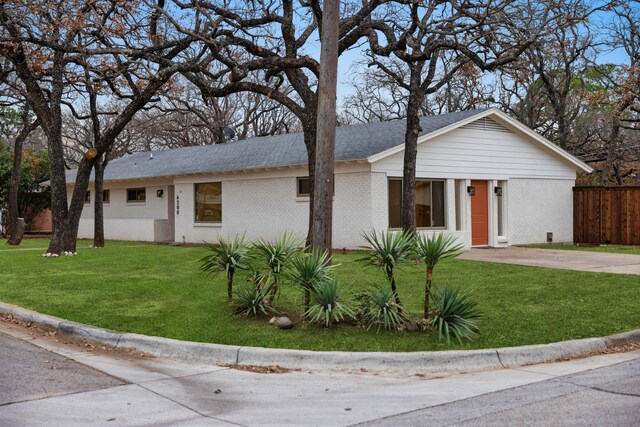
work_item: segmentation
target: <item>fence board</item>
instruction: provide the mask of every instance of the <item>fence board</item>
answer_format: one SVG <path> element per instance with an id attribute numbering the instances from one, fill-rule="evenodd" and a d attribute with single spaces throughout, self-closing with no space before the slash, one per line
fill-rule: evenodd
<path id="1" fill-rule="evenodd" d="M 615 187 L 574 187 L 573 191 L 574 197 L 574 243 L 605 243 L 635 245 L 640 245 L 640 186 L 619 186 Z"/>

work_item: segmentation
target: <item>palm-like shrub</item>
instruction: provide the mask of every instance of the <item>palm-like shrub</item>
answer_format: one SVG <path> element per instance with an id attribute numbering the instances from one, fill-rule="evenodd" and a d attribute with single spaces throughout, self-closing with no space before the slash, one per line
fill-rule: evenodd
<path id="1" fill-rule="evenodd" d="M 405 320 L 402 314 L 402 307 L 398 305 L 395 301 L 393 293 L 386 287 L 380 286 L 374 286 L 368 290 L 354 295 L 358 305 L 355 316 L 359 323 L 363 325 L 368 329 L 375 326 L 378 332 L 382 327 L 386 330 L 395 330 Z"/>
<path id="2" fill-rule="evenodd" d="M 274 242 L 272 242 L 260 239 L 253 244 L 254 256 L 255 260 L 264 266 L 271 277 L 272 283 L 271 292 L 274 297 L 278 290 L 279 281 L 278 279 L 285 269 L 290 260 L 303 244 L 304 240 L 302 237 L 285 232 L 278 236 Z"/>
<path id="3" fill-rule="evenodd" d="M 264 315 L 268 315 L 276 313 L 276 311 L 268 302 L 266 298 L 267 297 L 272 285 L 261 287 L 257 286 L 258 283 L 251 283 L 241 287 L 236 293 L 236 297 L 234 303 L 234 310 L 235 314 L 247 316 L 251 315 L 256 316 L 261 314 Z"/>
<path id="4" fill-rule="evenodd" d="M 401 312 L 402 305 L 397 290 L 395 278 L 395 271 L 401 264 L 410 260 L 414 255 L 414 234 L 406 231 L 401 231 L 395 232 L 389 230 L 378 233 L 372 230 L 371 234 L 363 233 L 363 237 L 369 245 L 360 247 L 368 251 L 368 255 L 361 260 L 366 262 L 370 265 L 377 267 L 383 270 L 387 278 L 390 283 L 395 301 Z"/>
<path id="5" fill-rule="evenodd" d="M 220 238 L 217 245 L 207 244 L 209 253 L 200 260 L 201 265 L 200 270 L 206 273 L 215 275 L 220 272 L 224 272 L 227 280 L 227 292 L 228 300 L 232 301 L 233 283 L 234 276 L 237 270 L 245 269 L 249 250 L 248 246 L 245 242 L 244 237 L 235 236 L 233 240 Z"/>
<path id="6" fill-rule="evenodd" d="M 480 316 L 476 303 L 470 300 L 468 293 L 445 286 L 434 291 L 433 306 L 433 317 L 431 324 L 438 332 L 440 339 L 446 338 L 448 344 L 452 336 L 460 342 L 464 339 L 472 340 L 478 336 L 479 332 L 478 326 L 476 321 Z"/>
<path id="7" fill-rule="evenodd" d="M 418 257 L 426 264 L 426 278 L 424 296 L 424 319 L 429 320 L 429 314 L 430 296 L 433 278 L 433 271 L 438 262 L 447 259 L 454 258 L 461 254 L 463 246 L 462 244 L 456 244 L 456 238 L 452 235 L 445 235 L 441 233 L 437 233 L 430 236 L 420 235 L 416 238 L 416 250 Z"/>
<path id="8" fill-rule="evenodd" d="M 312 322 L 321 322 L 327 327 L 336 322 L 343 320 L 345 316 L 352 316 L 351 310 L 341 303 L 338 290 L 338 284 L 334 279 L 315 284 L 313 293 L 315 301 L 313 305 L 306 311 L 305 316 Z"/>
<path id="9" fill-rule="evenodd" d="M 309 252 L 300 253 L 292 257 L 286 275 L 292 282 L 301 286 L 305 293 L 304 308 L 305 312 L 309 309 L 310 301 L 310 296 L 316 286 L 330 279 L 331 272 L 335 266 L 328 264 L 329 257 L 326 251 L 313 250 Z"/>

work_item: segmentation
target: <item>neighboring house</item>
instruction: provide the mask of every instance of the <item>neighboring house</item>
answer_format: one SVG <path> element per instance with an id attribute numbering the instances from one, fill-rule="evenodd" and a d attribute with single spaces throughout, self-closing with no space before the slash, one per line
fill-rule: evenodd
<path id="1" fill-rule="evenodd" d="M 246 237 L 271 239 L 286 230 L 306 236 L 308 223 L 309 193 L 305 148 L 301 134 L 288 134 L 229 143 L 133 154 L 110 162 L 105 172 L 105 238 L 146 241 L 210 242 L 219 237 L 246 233 Z M 591 172 L 591 168 L 512 118 L 496 109 L 459 112 L 422 118 L 417 157 L 416 213 L 418 229 L 424 232 L 443 231 L 454 234 L 466 246 L 503 246 L 547 241 L 547 233 L 553 233 L 553 241 L 572 241 L 572 191 L 578 171 Z M 333 246 L 337 248 L 354 248 L 363 244 L 362 231 L 396 229 L 400 227 L 405 120 L 352 125 L 336 128 Z M 90 190 L 80 226 L 80 237 L 92 237 L 94 193 Z"/>

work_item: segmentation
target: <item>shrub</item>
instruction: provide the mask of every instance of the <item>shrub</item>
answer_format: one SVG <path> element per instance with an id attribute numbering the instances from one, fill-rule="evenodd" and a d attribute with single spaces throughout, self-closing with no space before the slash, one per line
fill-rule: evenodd
<path id="1" fill-rule="evenodd" d="M 315 303 L 306 311 L 305 316 L 312 322 L 322 322 L 327 327 L 336 322 L 343 320 L 345 316 L 352 316 L 351 311 L 341 303 L 338 291 L 338 283 L 334 280 L 329 280 L 320 283 L 314 286 L 314 295 Z"/>
<path id="2" fill-rule="evenodd" d="M 396 303 L 393 294 L 386 287 L 380 286 L 372 286 L 369 290 L 361 292 L 355 295 L 358 306 L 355 316 L 359 323 L 369 329 L 375 326 L 378 332 L 382 327 L 386 330 L 396 330 L 404 320 L 402 313 L 402 307 Z"/>
<path id="3" fill-rule="evenodd" d="M 416 245 L 416 250 L 418 257 L 426 264 L 426 278 L 424 296 L 424 319 L 429 321 L 429 316 L 430 294 L 432 285 L 433 271 L 438 262 L 447 259 L 454 258 L 460 255 L 463 245 L 461 244 L 456 244 L 456 237 L 452 235 L 445 235 L 441 232 L 430 236 L 421 235 L 417 237 L 415 241 Z"/>
<path id="4" fill-rule="evenodd" d="M 310 294 L 314 291 L 314 287 L 321 283 L 330 279 L 330 272 L 337 266 L 328 264 L 328 252 L 324 251 L 314 250 L 312 252 L 300 253 L 296 255 L 291 259 L 289 268 L 286 275 L 292 282 L 301 286 L 305 293 L 304 310 L 308 310 L 310 303 Z"/>
<path id="5" fill-rule="evenodd" d="M 480 317 L 476 303 L 470 300 L 468 293 L 447 286 L 443 286 L 434 292 L 433 303 L 433 318 L 431 324 L 438 332 L 440 339 L 446 338 L 448 344 L 452 336 L 460 342 L 464 339 L 473 340 L 479 335 L 479 331 L 476 320 Z"/>
<path id="6" fill-rule="evenodd" d="M 272 293 L 273 297 L 277 293 L 279 284 L 278 279 L 281 273 L 285 270 L 287 265 L 292 257 L 299 249 L 303 245 L 304 241 L 302 237 L 285 232 L 278 236 L 274 242 L 271 242 L 261 239 L 253 243 L 253 247 L 254 253 L 253 258 L 264 267 L 265 267 L 271 277 L 272 283 Z"/>
<path id="7" fill-rule="evenodd" d="M 240 288 L 236 293 L 236 298 L 234 304 L 234 310 L 235 314 L 247 316 L 251 315 L 256 316 L 261 315 L 270 315 L 276 313 L 276 311 L 270 304 L 266 298 L 271 290 L 271 285 L 264 287 L 259 287 L 259 282 L 248 284 Z"/>
<path id="8" fill-rule="evenodd" d="M 391 286 L 394 298 L 396 303 L 401 310 L 402 305 L 398 295 L 395 277 L 395 271 L 401 264 L 410 260 L 414 255 L 414 234 L 409 232 L 403 231 L 395 232 L 388 230 L 385 232 L 376 233 L 374 230 L 370 235 L 363 231 L 363 237 L 369 244 L 369 246 L 360 246 L 369 252 L 367 256 L 361 260 L 384 271 Z"/>
<path id="9" fill-rule="evenodd" d="M 227 292 L 228 300 L 232 301 L 233 281 L 235 272 L 246 268 L 246 264 L 249 250 L 248 246 L 244 240 L 244 236 L 241 237 L 235 236 L 233 240 L 219 238 L 217 245 L 207 244 L 208 249 L 211 253 L 207 255 L 200 260 L 201 265 L 200 270 L 206 273 L 215 275 L 219 272 L 224 272 L 227 279 Z"/>

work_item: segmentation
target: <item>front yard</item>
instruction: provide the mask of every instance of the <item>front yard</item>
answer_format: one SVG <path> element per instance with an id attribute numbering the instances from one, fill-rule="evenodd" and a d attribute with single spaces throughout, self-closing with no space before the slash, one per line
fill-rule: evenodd
<path id="1" fill-rule="evenodd" d="M 437 266 L 434 278 L 435 285 L 444 283 L 470 290 L 483 316 L 479 322 L 481 337 L 473 342 L 447 344 L 438 340 L 437 335 L 418 332 L 377 332 L 344 325 L 326 329 L 316 325 L 296 326 L 293 330 L 283 331 L 268 324 L 268 319 L 253 320 L 235 317 L 226 301 L 226 283 L 222 274 L 212 279 L 199 272 L 199 259 L 207 252 L 202 247 L 173 247 L 131 242 L 108 242 L 105 249 L 89 249 L 90 241 L 78 242 L 78 256 L 49 259 L 41 257 L 47 246 L 46 240 L 27 240 L 18 249 L 10 248 L 0 241 L 0 300 L 51 315 L 111 329 L 185 340 L 239 345 L 321 350 L 366 351 L 407 351 L 486 348 L 542 343 L 612 334 L 640 327 L 640 277 L 558 270 L 459 260 L 446 261 Z M 385 280 L 380 271 L 365 267 L 358 261 L 362 254 L 335 254 L 334 263 L 340 263 L 335 274 L 341 285 L 343 297 L 348 300 L 352 292 Z M 422 265 L 408 265 L 398 275 L 399 294 L 413 318 L 421 315 L 424 273 Z M 279 304 L 297 321 L 303 296 L 293 285 L 283 283 Z"/>

